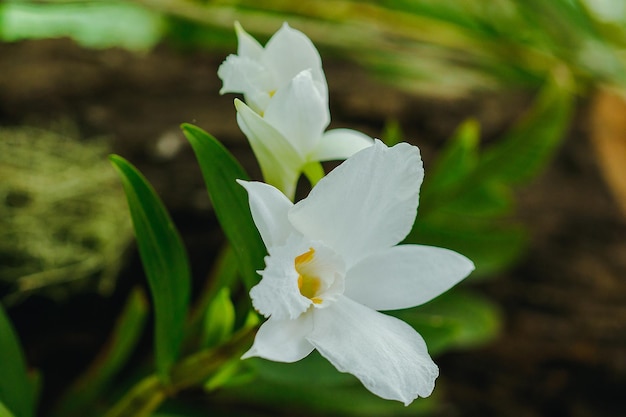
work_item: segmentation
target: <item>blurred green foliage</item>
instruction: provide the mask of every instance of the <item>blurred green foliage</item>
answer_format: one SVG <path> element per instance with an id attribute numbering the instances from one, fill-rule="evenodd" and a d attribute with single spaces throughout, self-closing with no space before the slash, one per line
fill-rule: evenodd
<path id="1" fill-rule="evenodd" d="M 360 1 L 338 0 L 304 0 L 296 2 L 285 0 L 224 0 L 211 2 L 196 0 L 137 0 L 133 2 L 78 1 L 74 2 L 8 0 L 0 7 L 0 15 L 3 21 L 1 39 L 11 41 L 20 39 L 68 36 L 89 47 L 119 46 L 134 49 L 149 49 L 162 39 L 168 39 L 181 46 L 220 48 L 233 47 L 232 22 L 238 19 L 250 33 L 268 37 L 285 21 L 302 30 L 318 45 L 328 47 L 345 57 L 371 67 L 385 79 L 407 89 L 440 96 L 460 96 L 476 89 L 510 88 L 514 86 L 529 87 L 540 85 L 556 68 L 563 67 L 573 74 L 579 90 L 600 82 L 625 87 L 626 8 L 621 0 L 499 0 L 487 2 L 480 0 L 378 0 Z"/>
<path id="2" fill-rule="evenodd" d="M 98 408 L 102 413 L 104 405 L 101 396 L 103 392 L 111 389 L 116 376 L 127 366 L 128 362 L 142 335 L 148 316 L 149 308 L 146 296 L 141 289 L 135 288 L 130 294 L 123 309 L 119 316 L 106 344 L 88 369 L 65 391 L 63 396 L 57 401 L 52 415 L 60 417 L 75 417 L 83 416 L 89 413 L 93 416 Z"/>
<path id="3" fill-rule="evenodd" d="M 570 78 L 557 74 L 544 85 L 533 106 L 515 125 L 493 144 L 485 149 L 480 149 L 480 134 L 478 125 L 471 120 L 462 125 L 441 152 L 432 169 L 426 173 L 417 220 L 406 241 L 450 248 L 464 254 L 474 261 L 476 269 L 471 278 L 492 276 L 508 267 L 522 255 L 526 247 L 526 234 L 522 226 L 515 221 L 514 187 L 527 183 L 538 175 L 551 160 L 562 141 L 569 126 L 573 107 Z"/>
<path id="4" fill-rule="evenodd" d="M 0 5 L 0 38 L 5 41 L 15 41 L 27 39 L 70 37 L 83 46 L 93 48 L 123 47 L 132 50 L 146 50 L 156 45 L 162 37 L 163 19 L 158 13 L 125 1 L 46 2 L 13 1 L 9 0 Z"/>
<path id="5" fill-rule="evenodd" d="M 126 249 L 133 236 L 121 187 L 105 158 L 110 148 L 105 139 L 80 141 L 73 138 L 74 134 L 61 134 L 45 130 L 24 127 L 0 129 L 0 245 L 0 280 L 9 288 L 3 302 L 15 303 L 34 291 L 52 296 L 61 296 L 79 289 L 96 288 L 105 293 L 112 291 Z"/>

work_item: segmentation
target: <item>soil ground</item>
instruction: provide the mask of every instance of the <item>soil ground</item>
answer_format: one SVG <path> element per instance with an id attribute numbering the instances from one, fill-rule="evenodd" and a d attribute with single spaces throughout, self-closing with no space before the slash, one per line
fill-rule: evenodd
<path id="1" fill-rule="evenodd" d="M 441 369 L 440 387 L 444 401 L 444 416 L 582 417 L 626 415 L 626 403 L 623 399 L 626 373 L 626 222 L 602 179 L 589 141 L 586 120 L 589 104 L 581 101 L 575 121 L 560 151 L 547 171 L 529 186 L 519 190 L 518 214 L 532 234 L 531 250 L 512 271 L 474 286 L 501 306 L 506 324 L 497 341 L 477 350 L 449 353 L 438 359 Z M 0 45 L 0 126 L 34 125 L 47 126 L 61 119 L 77 124 L 81 137 L 112 136 L 114 150 L 136 164 L 158 190 L 180 228 L 192 259 L 194 276 L 203 277 L 222 238 L 212 217 L 199 169 L 177 126 L 184 121 L 197 124 L 224 142 L 253 175 L 258 175 L 253 158 L 236 124 L 232 96 L 220 96 L 216 70 L 224 54 L 187 54 L 164 47 L 140 56 L 119 50 L 94 51 L 82 49 L 66 39 Z M 512 91 L 477 95 L 460 100 L 438 100 L 408 95 L 371 78 L 362 70 L 343 61 L 324 62 L 330 89 L 333 127 L 352 127 L 377 137 L 387 119 L 399 121 L 408 139 L 422 148 L 426 170 L 444 141 L 459 123 L 469 116 L 479 119 L 487 142 L 508 127 L 529 103 L 530 94 Z M 116 307 L 136 279 L 129 271 L 139 270 L 135 254 L 121 277 L 118 291 L 110 299 L 91 294 L 73 298 L 60 305 L 37 296 L 8 311 L 26 347 L 29 363 L 42 369 L 46 378 L 45 405 L 89 359 L 84 352 L 95 352 L 106 336 Z"/>

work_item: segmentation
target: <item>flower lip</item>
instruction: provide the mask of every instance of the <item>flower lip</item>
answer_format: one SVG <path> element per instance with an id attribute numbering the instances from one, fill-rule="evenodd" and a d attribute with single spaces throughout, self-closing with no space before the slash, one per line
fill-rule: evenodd
<path id="1" fill-rule="evenodd" d="M 309 265 L 313 259 L 315 251 L 312 247 L 306 252 L 297 256 L 294 260 L 294 266 L 298 274 L 298 287 L 302 295 L 310 299 L 315 304 L 320 304 L 324 301 L 317 296 L 322 285 L 322 280 L 314 274 L 314 271 L 308 271 L 311 269 Z"/>
<path id="2" fill-rule="evenodd" d="M 301 295 L 309 299 L 315 307 L 326 307 L 328 303 L 324 304 L 325 301 L 331 301 L 335 300 L 337 296 L 343 294 L 344 288 L 345 267 L 343 261 L 331 250 L 323 246 L 318 246 L 318 251 L 312 245 L 309 250 L 295 257 L 294 262 L 295 269 L 298 274 L 298 288 Z"/>
<path id="3" fill-rule="evenodd" d="M 333 250 L 318 242 L 313 242 L 307 251 L 300 254 L 294 258 L 294 267 L 298 275 L 298 288 L 302 296 L 310 300 L 313 306 L 317 308 L 324 308 L 331 304 L 339 296 L 344 293 L 345 285 L 345 263 Z"/>
<path id="4" fill-rule="evenodd" d="M 264 316 L 279 319 L 294 319 L 306 312 L 312 305 L 316 308 L 326 308 L 344 292 L 346 271 L 345 264 L 339 255 L 330 248 L 317 241 L 312 241 L 299 234 L 294 234 L 288 237 L 283 245 L 269 248 L 270 255 L 266 259 L 266 267 L 261 273 L 263 279 L 251 291 L 253 305 Z"/>

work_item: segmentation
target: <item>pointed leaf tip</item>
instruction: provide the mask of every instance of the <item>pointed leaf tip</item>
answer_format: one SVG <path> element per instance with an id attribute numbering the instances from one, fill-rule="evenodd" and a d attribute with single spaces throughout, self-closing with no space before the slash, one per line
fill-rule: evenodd
<path id="1" fill-rule="evenodd" d="M 183 132 L 191 144 L 202 171 L 208 193 L 217 217 L 229 242 L 233 248 L 239 263 L 239 269 L 248 290 L 260 280 L 256 271 L 263 269 L 266 250 L 258 231 L 252 219 L 248 203 L 248 197 L 245 189 L 238 184 L 236 180 L 248 180 L 249 176 L 233 156 L 219 141 L 199 127 L 189 124 L 182 124 Z"/>
<path id="2" fill-rule="evenodd" d="M 184 327 L 190 295 L 191 277 L 188 257 L 179 234 L 162 202 L 148 181 L 130 162 L 118 155 L 111 155 L 109 158 L 120 175 L 127 198 L 139 250 L 152 295 L 155 313 L 155 342 L 156 364 L 160 377 L 166 380 L 171 366 L 178 357 L 184 334 Z"/>

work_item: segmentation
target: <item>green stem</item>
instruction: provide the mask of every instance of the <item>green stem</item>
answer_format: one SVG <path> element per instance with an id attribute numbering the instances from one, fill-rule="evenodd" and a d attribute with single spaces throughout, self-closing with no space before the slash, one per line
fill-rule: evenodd
<path id="1" fill-rule="evenodd" d="M 312 187 L 313 187 L 324 177 L 325 173 L 321 163 L 316 161 L 317 162 L 311 162 L 305 165 L 303 169 L 303 172 L 309 181 Z"/>
<path id="2" fill-rule="evenodd" d="M 200 351 L 185 358 L 175 365 L 172 369 L 169 376 L 169 384 L 165 385 L 158 375 L 154 374 L 148 376 L 135 385 L 125 396 L 106 413 L 104 417 L 149 417 L 165 399 L 174 395 L 180 391 L 201 384 L 230 360 L 234 357 L 241 355 L 253 340 L 256 328 L 252 327 L 241 330 L 228 342 L 214 349 Z"/>
<path id="3" fill-rule="evenodd" d="M 132 417 L 130 416 L 140 417 L 149 416 L 162 402 L 166 397 L 166 389 L 161 380 L 155 373 L 143 379 L 137 384 L 113 407 L 105 414 L 105 417 Z"/>

